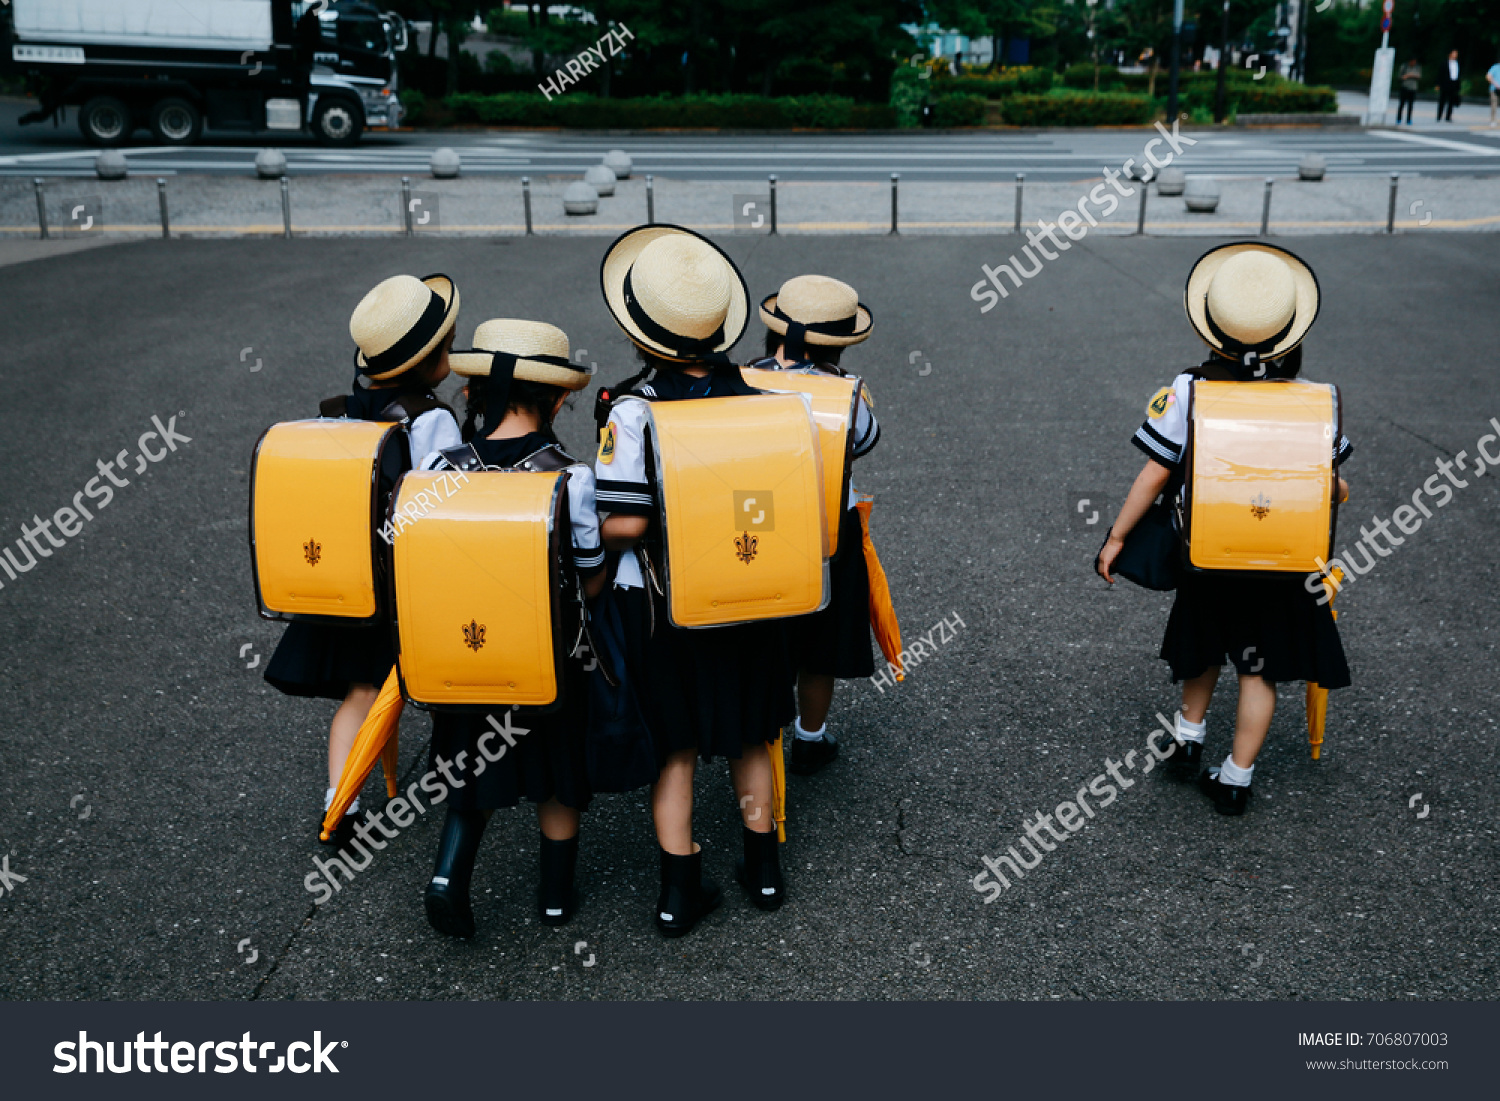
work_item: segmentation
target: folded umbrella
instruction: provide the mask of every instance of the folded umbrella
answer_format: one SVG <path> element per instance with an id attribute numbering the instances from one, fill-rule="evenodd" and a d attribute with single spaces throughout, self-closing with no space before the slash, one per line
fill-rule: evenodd
<path id="1" fill-rule="evenodd" d="M 902 645 L 899 624 L 892 604 L 888 580 L 876 552 L 870 533 L 870 520 L 873 498 L 870 494 L 860 494 L 856 507 L 861 519 L 863 551 L 867 566 L 869 582 L 869 613 L 876 640 L 888 663 L 896 669 L 896 680 L 904 680 L 904 668 L 900 659 Z"/>
<path id="2" fill-rule="evenodd" d="M 784 843 L 786 839 L 785 823 L 786 791 L 785 762 L 783 754 L 783 731 L 779 731 L 776 740 L 769 748 L 772 766 L 772 812 L 777 832 L 778 841 Z"/>
<path id="3" fill-rule="evenodd" d="M 1319 760 L 1326 726 L 1328 691 L 1314 682 L 1308 681 L 1306 692 L 1306 708 L 1309 742 L 1312 760 Z M 1339 617 L 1337 611 L 1332 609 L 1332 603 L 1337 594 L 1336 584 L 1341 582 L 1344 576 L 1342 569 L 1334 567 L 1331 581 L 1327 576 L 1323 580 L 1323 585 L 1329 598 L 1330 609 L 1335 620 Z"/>
<path id="4" fill-rule="evenodd" d="M 360 729 L 344 765 L 334 797 L 325 814 L 321 836 L 326 841 L 348 808 L 355 800 L 378 759 L 383 765 L 388 797 L 394 797 L 397 791 L 398 747 L 399 720 L 404 706 L 397 669 L 393 667 Z"/>

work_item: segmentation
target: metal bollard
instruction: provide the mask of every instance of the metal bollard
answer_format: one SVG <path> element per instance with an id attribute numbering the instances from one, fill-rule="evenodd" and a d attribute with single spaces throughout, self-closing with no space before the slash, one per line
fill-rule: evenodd
<path id="1" fill-rule="evenodd" d="M 529 176 L 523 176 L 522 181 L 525 222 L 525 234 L 529 236 L 534 234 L 532 215 L 530 183 Z"/>
<path id="2" fill-rule="evenodd" d="M 891 219 L 889 235 L 898 235 L 898 188 L 899 174 L 891 173 Z"/>
<path id="3" fill-rule="evenodd" d="M 1023 194 L 1025 173 L 1016 173 L 1015 213 L 1014 226 L 1014 233 L 1021 234 L 1022 218 Z"/>
<path id="4" fill-rule="evenodd" d="M 157 183 L 162 231 L 162 236 L 165 240 L 170 237 L 170 229 L 166 183 L 165 178 L 157 178 Z"/>
<path id="5" fill-rule="evenodd" d="M 769 232 L 772 236 L 777 234 L 777 205 L 776 176 L 772 174 L 768 176 L 769 186 L 770 210 L 770 227 Z"/>
<path id="6" fill-rule="evenodd" d="M 1262 215 L 1260 229 L 1260 236 L 1265 237 L 1269 235 L 1268 230 L 1272 196 L 1273 178 L 1268 176 L 1265 181 Z"/>
<path id="7" fill-rule="evenodd" d="M 655 224 L 654 213 L 654 180 L 652 175 L 648 174 L 646 178 L 647 225 Z"/>
<path id="8" fill-rule="evenodd" d="M 405 236 L 413 236 L 414 230 L 412 219 L 411 186 L 411 178 L 403 176 L 401 180 L 402 204 L 402 216 Z"/>
<path id="9" fill-rule="evenodd" d="M 49 239 L 50 235 L 45 205 L 44 190 L 44 180 L 37 176 L 34 180 L 34 185 L 40 233 L 40 239 Z"/>
<path id="10" fill-rule="evenodd" d="M 1399 173 L 1392 172 L 1390 176 L 1390 191 L 1386 232 L 1391 235 L 1394 231 L 1394 221 L 1396 209 Z"/>
<path id="11" fill-rule="evenodd" d="M 285 239 L 292 239 L 292 232 L 291 209 L 289 191 L 289 181 L 283 176 L 280 181 L 281 199 Z"/>
<path id="12" fill-rule="evenodd" d="M 1147 204 L 1147 199 L 1149 192 L 1149 186 L 1143 182 L 1140 188 L 1140 198 L 1136 231 L 1136 235 L 1143 235 Z"/>

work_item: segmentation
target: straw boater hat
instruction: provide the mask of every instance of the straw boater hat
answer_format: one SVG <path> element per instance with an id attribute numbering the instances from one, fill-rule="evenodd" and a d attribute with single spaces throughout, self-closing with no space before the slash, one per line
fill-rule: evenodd
<path id="1" fill-rule="evenodd" d="M 1321 300 L 1315 273 L 1298 257 L 1285 249 L 1258 243 L 1220 245 L 1201 256 L 1189 274 L 1185 291 L 1185 310 L 1198 335 L 1220 355 L 1247 363 L 1252 353 L 1259 359 L 1273 359 L 1286 355 L 1301 343 L 1316 318 Z"/>
<path id="2" fill-rule="evenodd" d="M 864 341 L 870 334 L 873 321 L 871 313 L 859 300 L 854 288 L 836 279 L 819 275 L 800 275 L 785 282 L 777 293 L 766 298 L 760 308 L 760 319 L 773 331 L 784 336 L 788 355 L 800 355 L 803 345 L 845 347 Z"/>
<path id="3" fill-rule="evenodd" d="M 748 324 L 748 291 L 742 275 L 729 257 L 708 239 L 681 227 L 661 224 L 639 227 L 624 234 L 611 245 L 601 264 L 601 285 L 608 309 L 631 340 L 646 351 L 676 362 L 727 361 L 725 353 L 741 338 Z"/>
<path id="4" fill-rule="evenodd" d="M 357 346 L 355 362 L 360 373 L 377 382 L 393 378 L 419 363 L 439 345 L 455 324 L 459 307 L 459 294 L 452 280 L 444 275 L 436 274 L 420 279 L 407 275 L 398 275 L 382 281 L 359 302 L 350 320 L 350 333 Z"/>
<path id="5" fill-rule="evenodd" d="M 571 362 L 568 338 L 562 330 L 550 324 L 518 319 L 490 319 L 478 326 L 472 339 L 473 349 L 450 352 L 450 366 L 456 374 L 466 377 L 488 377 L 497 362 L 505 364 L 513 360 L 513 378 L 562 387 L 568 390 L 578 390 L 586 386 L 593 368 Z"/>

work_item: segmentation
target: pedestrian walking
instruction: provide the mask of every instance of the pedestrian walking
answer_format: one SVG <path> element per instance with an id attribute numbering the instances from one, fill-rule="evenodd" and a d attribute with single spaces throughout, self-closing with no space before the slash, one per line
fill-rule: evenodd
<path id="1" fill-rule="evenodd" d="M 1407 125 L 1413 125 L 1412 114 L 1422 78 L 1422 68 L 1418 60 L 1413 56 L 1405 65 L 1400 74 L 1400 82 L 1397 124 L 1401 124 L 1402 112 L 1405 111 Z"/>
<path id="2" fill-rule="evenodd" d="M 1461 86 L 1458 50 L 1451 50 L 1439 74 L 1437 120 L 1451 122 L 1453 108 L 1461 104 L 1460 91 Z"/>
<path id="3" fill-rule="evenodd" d="M 1486 71 L 1486 80 L 1488 87 L 1491 115 L 1490 127 L 1494 129 L 1497 125 L 1497 108 L 1500 108 L 1500 59 Z"/>

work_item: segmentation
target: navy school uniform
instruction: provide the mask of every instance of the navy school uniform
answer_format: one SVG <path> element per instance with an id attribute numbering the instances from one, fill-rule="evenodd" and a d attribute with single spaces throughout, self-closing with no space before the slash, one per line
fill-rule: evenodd
<path id="1" fill-rule="evenodd" d="M 563 661 L 563 679 L 559 685 L 560 707 L 545 712 L 530 708 L 497 706 L 492 711 L 497 723 L 508 724 L 514 730 L 526 729 L 497 761 L 482 757 L 478 739 L 493 728 L 485 715 L 434 711 L 428 766 L 436 770 L 439 757 L 454 763 L 465 752 L 463 768 L 452 770 L 464 786 L 450 789 L 449 804 L 454 811 L 469 812 L 516 806 L 522 799 L 539 804 L 554 798 L 564 806 L 585 811 L 593 797 L 586 770 L 585 737 L 588 721 L 586 671 L 581 657 L 571 656 Z M 605 555 L 600 542 L 593 472 L 585 462 L 567 466 L 573 564 L 582 579 L 602 571 Z M 486 466 L 510 468 L 556 440 L 539 432 L 512 439 L 472 439 L 471 443 Z M 441 464 L 440 456 L 428 455 L 420 465 L 427 470 Z M 489 744 L 493 754 L 502 743 L 497 733 Z M 462 573 L 456 572 L 451 583 L 461 586 L 466 582 Z"/>
<path id="2" fill-rule="evenodd" d="M 1330 603 L 1317 604 L 1322 588 L 1309 592 L 1306 574 L 1265 572 L 1244 574 L 1184 569 L 1179 582 L 1159 654 L 1170 665 L 1174 681 L 1190 679 L 1213 667 L 1232 663 L 1240 675 L 1259 675 L 1268 682 L 1311 681 L 1328 690 L 1347 686 L 1352 682 Z M 1173 472 L 1164 497 L 1174 501 L 1183 484 L 1188 402 L 1192 380 L 1204 376 L 1200 369 L 1179 374 L 1171 385 L 1159 390 L 1148 405 L 1147 417 L 1131 440 L 1144 454 Z M 1334 463 L 1340 466 L 1353 451 L 1349 439 L 1341 435 L 1335 446 Z"/>
<path id="3" fill-rule="evenodd" d="M 870 677 L 875 673 L 869 614 L 869 577 L 863 547 L 863 527 L 856 507 L 857 497 L 851 477 L 841 528 L 837 553 L 830 565 L 830 602 L 821 612 L 786 621 L 794 660 L 801 671 L 847 679 Z M 864 387 L 857 405 L 852 458 L 857 459 L 871 452 L 879 441 L 880 429 Z M 754 362 L 751 367 L 805 373 L 844 373 L 838 368 L 805 360 L 784 368 L 773 356 Z"/>
<path id="4" fill-rule="evenodd" d="M 783 619 L 688 630 L 670 624 L 665 596 L 648 580 L 639 554 L 633 550 L 617 556 L 611 597 L 618 602 L 624 627 L 627 664 L 659 765 L 672 753 L 691 748 L 705 758 L 741 758 L 744 745 L 771 744 L 795 713 L 793 697 L 794 668 L 788 657 Z M 653 518 L 643 543 L 649 547 L 659 538 L 660 524 L 656 489 L 644 443 L 645 408 L 642 402 L 621 401 L 611 410 L 596 466 L 600 512 Z M 638 385 L 633 392 L 654 401 L 691 400 L 737 393 L 719 376 L 694 377 L 676 372 L 658 372 L 651 382 Z M 653 564 L 660 570 L 660 554 L 652 553 Z"/>
<path id="5" fill-rule="evenodd" d="M 294 621 L 288 625 L 264 673 L 265 680 L 287 695 L 344 700 L 353 684 L 382 686 L 396 660 L 389 620 L 382 616 L 377 622 L 359 627 Z M 435 406 L 413 418 L 409 427 L 410 454 L 419 455 L 461 443 L 459 426 L 450 409 L 423 386 L 372 388 L 357 385 L 345 404 L 345 416 L 360 420 L 380 420 L 382 411 L 402 396 Z M 382 513 L 395 482 L 403 470 L 400 448 L 388 449 L 379 484 L 379 508 Z"/>

